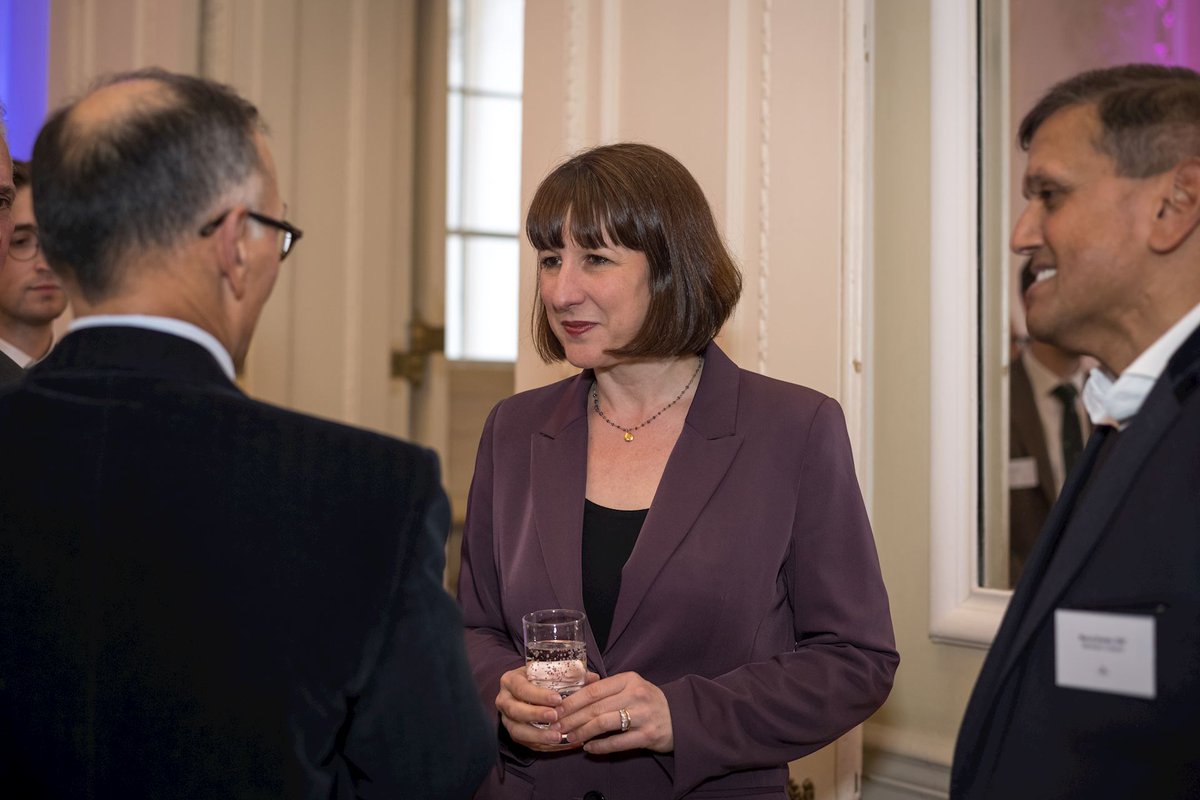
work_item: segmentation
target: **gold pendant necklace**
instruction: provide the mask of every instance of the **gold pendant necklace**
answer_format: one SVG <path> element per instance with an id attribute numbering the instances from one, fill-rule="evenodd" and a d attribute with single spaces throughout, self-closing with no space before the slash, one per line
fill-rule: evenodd
<path id="1" fill-rule="evenodd" d="M 635 440 L 633 432 L 649 424 L 674 405 L 683 397 L 694 381 L 701 370 L 705 358 L 701 355 L 698 360 L 697 366 L 687 383 L 674 399 L 656 413 L 640 424 L 629 428 L 619 425 L 607 417 L 600 407 L 597 384 L 593 382 L 591 394 L 594 409 L 601 419 L 611 426 L 620 430 L 624 433 L 624 441 L 629 444 Z"/>

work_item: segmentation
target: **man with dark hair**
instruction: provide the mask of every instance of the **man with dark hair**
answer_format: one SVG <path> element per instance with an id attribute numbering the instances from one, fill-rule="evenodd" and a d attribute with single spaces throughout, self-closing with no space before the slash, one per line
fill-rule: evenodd
<path id="1" fill-rule="evenodd" d="M 1200 797 L 1200 752 L 1193 740 L 1200 690 L 1200 410 L 1200 120 L 1200 75 L 1183 68 L 1131 65 L 1081 74 L 1054 87 L 1023 120 L 1018 138 L 1029 155 L 1024 180 L 1026 207 L 1012 231 L 1013 252 L 1030 258 L 1038 280 L 1025 295 L 1030 335 L 1100 361 L 1083 391 L 1095 431 L 1068 479 L 1025 568 L 966 710 L 954 757 L 951 794 L 956 798 L 1071 797 Z"/>
<path id="2" fill-rule="evenodd" d="M 12 210 L 13 231 L 7 256 L 0 267 L 0 352 L 24 369 L 46 356 L 54 343 L 52 324 L 66 309 L 67 299 L 60 281 L 48 265 L 40 248 L 36 220 L 34 216 L 29 166 L 26 162 L 13 160 L 13 176 L 16 192 Z"/>
<path id="3" fill-rule="evenodd" d="M 12 162 L 6 139 L 6 133 L 3 122 L 4 112 L 3 105 L 0 105 L 0 260 L 6 256 L 13 228 L 12 211 L 16 196 L 16 190 L 12 174 Z M 22 367 L 0 351 L 0 385 L 20 380 L 24 374 Z"/>
<path id="4" fill-rule="evenodd" d="M 227 88 L 201 79 L 149 70 L 112 78 L 49 118 L 34 147 L 33 178 L 42 249 L 64 282 L 78 317 L 51 354 L 0 400 L 0 729 L 0 793 L 15 797 L 293 797 L 468 798 L 492 764 L 495 732 L 479 702 L 465 659 L 459 612 L 441 585 L 448 507 L 434 453 L 396 440 L 290 412 L 246 398 L 233 381 L 282 261 L 301 235 L 284 217 L 274 165 L 255 109 Z"/>

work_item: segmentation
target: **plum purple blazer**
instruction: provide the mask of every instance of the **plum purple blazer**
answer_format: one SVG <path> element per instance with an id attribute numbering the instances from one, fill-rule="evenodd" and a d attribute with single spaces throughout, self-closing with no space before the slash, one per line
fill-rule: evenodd
<path id="1" fill-rule="evenodd" d="M 874 544 L 854 470 L 844 420 L 837 402 L 812 390 L 741 370 L 711 343 L 699 387 L 634 549 L 624 568 L 607 649 L 600 654 L 588 632 L 589 666 L 603 677 L 632 669 L 661 688 L 669 701 L 676 749 L 665 755 L 641 751 L 603 758 L 576 751 L 540 755 L 510 741 L 501 727 L 500 761 L 478 798 L 653 800 L 668 798 L 785 797 L 786 762 L 823 747 L 870 715 L 887 698 L 899 659 Z M 522 664 L 522 614 L 549 607 L 582 608 L 581 545 L 591 371 L 512 397 L 494 407 L 482 435 L 467 513 L 458 596 L 464 608 L 469 658 L 484 702 L 493 708 L 502 673 Z"/>

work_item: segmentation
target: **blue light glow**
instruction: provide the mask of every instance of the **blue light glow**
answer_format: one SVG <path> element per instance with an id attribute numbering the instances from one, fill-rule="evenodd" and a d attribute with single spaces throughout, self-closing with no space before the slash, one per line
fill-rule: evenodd
<path id="1" fill-rule="evenodd" d="M 46 114 L 49 41 L 50 0 L 0 0 L 0 101 L 7 110 L 5 121 L 10 149 L 14 158 L 26 159 L 30 157 L 34 141 Z"/>

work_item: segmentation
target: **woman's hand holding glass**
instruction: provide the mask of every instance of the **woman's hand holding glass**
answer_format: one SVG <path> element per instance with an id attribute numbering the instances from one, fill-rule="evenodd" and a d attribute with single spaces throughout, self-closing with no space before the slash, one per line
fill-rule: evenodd
<path id="1" fill-rule="evenodd" d="M 658 687 L 631 671 L 596 680 L 589 674 L 588 685 L 556 704 L 558 721 L 550 727 L 555 735 L 565 734 L 570 745 L 577 746 L 582 743 L 586 751 L 595 755 L 640 749 L 664 753 L 671 752 L 674 747 L 670 709 L 665 695 Z"/>
<path id="2" fill-rule="evenodd" d="M 562 714 L 560 708 L 565 701 L 556 690 L 535 685 L 527 679 L 526 667 L 522 666 L 508 671 L 501 676 L 500 689 L 495 706 L 500 713 L 502 723 L 514 741 L 530 749 L 545 752 L 551 752 L 580 747 L 578 742 L 562 743 L 562 733 L 552 727 Z M 599 675 L 588 671 L 586 680 L 589 684 L 599 681 Z M 536 727 L 534 722 L 552 726 L 548 728 Z"/>

